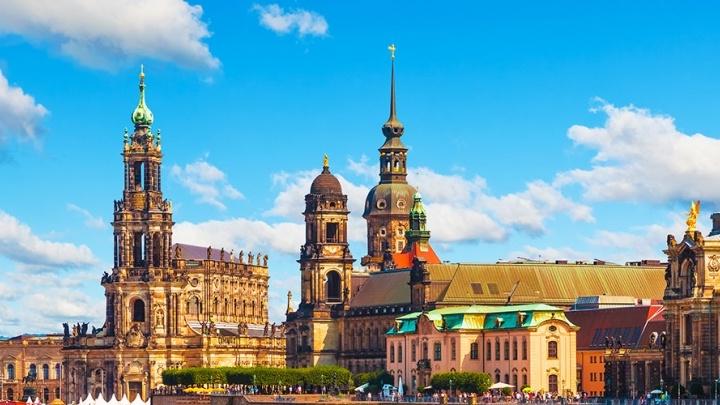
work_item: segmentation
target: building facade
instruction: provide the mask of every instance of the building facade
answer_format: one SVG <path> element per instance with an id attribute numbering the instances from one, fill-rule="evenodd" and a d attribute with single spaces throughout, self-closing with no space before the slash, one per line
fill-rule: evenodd
<path id="1" fill-rule="evenodd" d="M 411 393 L 429 385 L 433 374 L 451 372 L 487 372 L 493 381 L 513 385 L 518 391 L 527 386 L 534 390 L 564 395 L 574 393 L 576 388 L 575 353 L 577 327 L 566 318 L 562 309 L 542 304 L 510 306 L 458 306 L 413 313 L 396 318 L 396 325 L 387 332 L 387 369 L 397 382 L 401 376 Z"/>
<path id="2" fill-rule="evenodd" d="M 37 396 L 47 402 L 57 398 L 61 398 L 61 382 L 63 371 L 62 365 L 63 359 L 61 350 L 63 339 L 62 335 L 21 335 L 16 337 L 0 340 L 0 401 L 5 400 L 23 401 L 27 399 L 23 394 L 26 388 L 35 392 L 33 399 Z"/>
<path id="3" fill-rule="evenodd" d="M 592 397 L 629 398 L 639 398 L 660 387 L 662 373 L 664 329 L 664 309 L 662 305 L 633 305 L 629 306 L 569 311 L 565 314 L 568 319 L 580 328 L 577 338 L 578 380 L 578 391 Z"/>
<path id="4" fill-rule="evenodd" d="M 115 202 L 113 227 L 114 243 L 114 265 L 111 273 L 105 273 L 101 281 L 106 297 L 106 319 L 102 328 L 89 330 L 87 324 L 65 325 L 63 356 L 63 396 L 66 403 L 79 400 L 88 394 L 134 398 L 137 394 L 147 399 L 150 389 L 161 383 L 163 369 L 196 366 L 284 366 L 285 339 L 279 327 L 268 323 L 267 295 L 269 279 L 267 255 L 229 251 L 172 243 L 172 203 L 163 197 L 161 177 L 162 155 L 160 133 L 151 131 L 153 116 L 145 101 L 144 73 L 140 74 L 140 100 L 131 117 L 135 128 L 131 135 L 126 132 L 123 143 L 124 185 L 122 198 Z"/>
<path id="5" fill-rule="evenodd" d="M 720 299 L 717 294 L 720 289 L 720 213 L 711 214 L 712 229 L 706 237 L 696 227 L 696 222 L 699 212 L 699 202 L 694 202 L 687 220 L 687 230 L 678 242 L 673 235 L 668 235 L 666 252 L 669 263 L 666 274 L 666 287 L 664 300 L 667 337 L 666 337 L 664 357 L 664 384 L 678 384 L 689 389 L 693 384 L 702 388 L 705 394 L 712 394 L 714 382 L 720 377 Z"/>
<path id="6" fill-rule="evenodd" d="M 368 251 L 361 261 L 362 268 L 353 268 L 354 261 L 347 242 L 347 198 L 326 163 L 305 198 L 306 241 L 300 248 L 301 300 L 298 310 L 287 307 L 287 365 L 294 367 L 336 363 L 357 373 L 385 368 L 387 359 L 385 332 L 393 326 L 398 316 L 445 307 L 477 304 L 504 305 L 511 299 L 513 303 L 542 303 L 567 308 L 571 307 L 579 296 L 613 295 L 661 299 L 665 288 L 664 268 L 656 263 L 640 263 L 636 266 L 606 264 L 598 261 L 591 263 L 545 263 L 539 262 L 483 264 L 443 263 L 432 248 L 421 196 L 407 182 L 407 148 L 403 143 L 404 127 L 397 117 L 395 101 L 394 58 L 391 70 L 391 91 L 390 114 L 382 129 L 386 141 L 380 149 L 380 183 L 368 193 L 363 215 L 367 222 Z"/>

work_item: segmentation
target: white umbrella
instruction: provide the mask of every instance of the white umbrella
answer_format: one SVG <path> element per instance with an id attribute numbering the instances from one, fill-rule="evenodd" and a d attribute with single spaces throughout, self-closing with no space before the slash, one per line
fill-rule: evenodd
<path id="1" fill-rule="evenodd" d="M 114 393 L 113 393 L 110 399 L 107 403 L 109 405 L 119 405 L 119 403 Z"/>
<path id="2" fill-rule="evenodd" d="M 146 403 L 146 402 L 142 400 L 141 396 L 139 393 L 135 396 L 134 400 L 131 403 L 131 405 L 145 405 Z"/>
<path id="3" fill-rule="evenodd" d="M 39 396 L 36 396 L 35 401 L 34 400 L 33 404 L 40 405 L 43 403 L 40 400 Z"/>
<path id="4" fill-rule="evenodd" d="M 366 383 L 359 386 L 353 390 L 357 392 L 363 392 L 363 394 L 368 387 L 369 387 L 369 383 Z"/>
<path id="5" fill-rule="evenodd" d="M 28 398 L 26 402 L 28 404 L 33 404 L 33 402 L 30 395 L 29 397 L 28 395 Z"/>
<path id="6" fill-rule="evenodd" d="M 85 405 L 94 405 L 95 402 L 90 393 L 89 392 L 85 400 L 82 401 L 82 404 Z"/>
<path id="7" fill-rule="evenodd" d="M 515 386 L 500 382 L 497 382 L 489 387 L 489 389 L 499 389 L 512 388 Z"/>
<path id="8" fill-rule="evenodd" d="M 398 379 L 398 389 L 397 387 L 398 396 L 402 398 L 404 395 L 404 391 L 402 379 L 401 375 Z"/>
<path id="9" fill-rule="evenodd" d="M 94 405 L 107 405 L 107 401 L 104 398 L 102 394 L 100 394 L 94 402 Z"/>
<path id="10" fill-rule="evenodd" d="M 119 402 L 120 405 L 130 405 L 130 402 L 126 395 L 126 394 L 123 393 L 123 395 L 120 401 Z"/>

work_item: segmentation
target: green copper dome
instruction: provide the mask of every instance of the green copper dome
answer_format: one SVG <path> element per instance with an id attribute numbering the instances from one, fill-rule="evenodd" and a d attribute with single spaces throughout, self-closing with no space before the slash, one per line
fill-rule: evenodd
<path id="1" fill-rule="evenodd" d="M 143 67 L 141 64 L 140 81 L 139 88 L 140 92 L 138 104 L 131 115 L 131 119 L 135 126 L 143 126 L 148 127 L 152 125 L 154 119 L 151 111 L 145 102 L 145 93 L 144 72 Z"/>

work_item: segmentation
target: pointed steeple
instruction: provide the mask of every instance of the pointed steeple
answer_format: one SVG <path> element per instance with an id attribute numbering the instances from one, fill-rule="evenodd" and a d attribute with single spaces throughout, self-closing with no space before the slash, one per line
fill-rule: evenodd
<path id="1" fill-rule="evenodd" d="M 397 117 L 396 107 L 395 86 L 395 68 L 394 70 L 395 52 L 396 48 L 394 44 L 392 44 L 387 48 L 391 53 L 391 75 L 390 108 L 390 112 L 388 120 L 384 124 L 382 129 L 385 136 L 388 137 L 399 137 L 403 135 L 404 127 Z"/>
<path id="2" fill-rule="evenodd" d="M 131 116 L 132 121 L 136 127 L 150 127 L 152 124 L 154 119 L 151 111 L 145 102 L 145 77 L 143 64 L 141 66 L 139 78 L 139 99 L 137 107 L 134 110 Z"/>

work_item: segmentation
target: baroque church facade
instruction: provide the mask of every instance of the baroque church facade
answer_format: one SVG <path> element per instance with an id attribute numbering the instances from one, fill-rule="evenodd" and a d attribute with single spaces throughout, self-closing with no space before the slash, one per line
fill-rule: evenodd
<path id="1" fill-rule="evenodd" d="M 706 237 L 696 226 L 696 222 L 699 212 L 699 202 L 693 202 L 687 222 L 687 229 L 681 240 L 677 241 L 673 235 L 668 235 L 667 242 L 668 267 L 666 273 L 666 286 L 664 299 L 666 324 L 661 343 L 664 350 L 664 367 L 663 380 L 668 386 L 678 384 L 691 391 L 693 385 L 702 387 L 705 394 L 711 395 L 716 392 L 714 387 L 720 375 L 720 213 L 711 214 L 712 228 Z"/>
<path id="2" fill-rule="evenodd" d="M 633 266 L 608 264 L 598 261 L 591 263 L 542 263 L 538 262 L 477 264 L 442 262 L 431 246 L 426 212 L 419 194 L 406 180 L 408 171 L 408 149 L 402 141 L 404 127 L 397 117 L 395 98 L 395 63 L 393 54 L 391 73 L 390 114 L 382 129 L 385 141 L 379 150 L 379 183 L 368 193 L 363 214 L 367 222 L 367 252 L 357 268 L 347 240 L 347 199 L 338 180 L 332 175 L 327 159 L 305 198 L 306 239 L 300 254 L 301 296 L 298 310 L 291 308 L 289 299 L 286 313 L 287 361 L 288 367 L 304 367 L 322 364 L 337 364 L 357 373 L 386 368 L 386 332 L 394 326 L 398 317 L 415 312 L 460 305 L 498 305 L 539 303 L 568 308 L 581 296 L 613 295 L 661 300 L 665 289 L 664 268 L 657 263 L 643 262 Z M 411 375 L 402 376 L 406 381 L 427 371 L 421 368 L 432 367 L 432 360 L 422 359 L 410 369 Z"/>
<path id="3" fill-rule="evenodd" d="M 145 77 L 141 70 L 139 102 L 131 116 L 135 128 L 132 134 L 125 133 L 123 145 L 124 187 L 121 200 L 115 201 L 113 226 L 114 246 L 114 265 L 111 272 L 103 275 L 101 283 L 105 290 L 107 319 L 101 328 L 88 331 L 88 324 L 64 325 L 63 352 L 63 396 L 66 403 L 77 402 L 88 394 L 109 396 L 148 397 L 150 390 L 162 382 L 162 373 L 164 369 L 199 366 L 285 366 L 285 338 L 280 326 L 269 324 L 267 303 L 269 276 L 267 255 L 239 252 L 173 243 L 173 212 L 171 202 L 163 197 L 161 179 L 162 149 L 160 132 L 151 129 L 154 118 L 145 101 Z"/>

